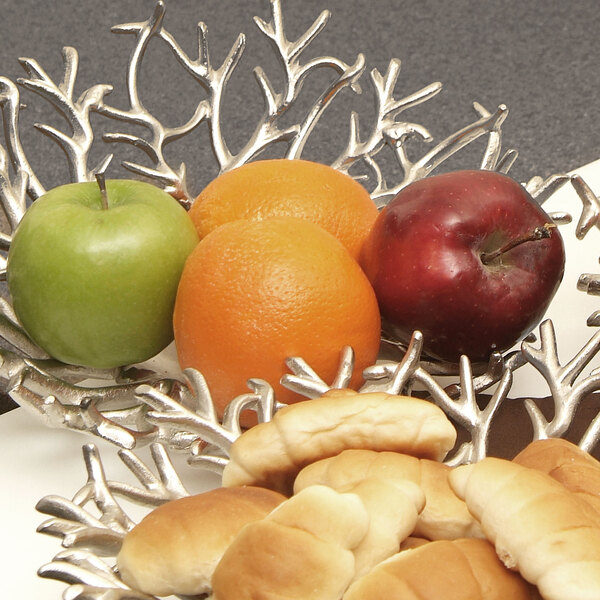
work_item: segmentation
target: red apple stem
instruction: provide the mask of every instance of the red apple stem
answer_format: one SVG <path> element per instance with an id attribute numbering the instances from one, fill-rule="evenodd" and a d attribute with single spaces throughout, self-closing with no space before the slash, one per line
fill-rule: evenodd
<path id="1" fill-rule="evenodd" d="M 109 206 L 108 199 L 108 195 L 107 191 L 105 178 L 103 173 L 96 173 L 95 177 L 101 192 L 101 201 L 103 210 L 108 210 Z"/>
<path id="2" fill-rule="evenodd" d="M 480 257 L 482 262 L 487 265 L 491 263 L 505 253 L 518 246 L 524 243 L 549 238 L 552 232 L 552 229 L 556 228 L 556 224 L 552 223 L 547 223 L 542 226 L 537 227 L 530 232 L 507 242 L 507 243 L 496 250 L 482 253 Z"/>

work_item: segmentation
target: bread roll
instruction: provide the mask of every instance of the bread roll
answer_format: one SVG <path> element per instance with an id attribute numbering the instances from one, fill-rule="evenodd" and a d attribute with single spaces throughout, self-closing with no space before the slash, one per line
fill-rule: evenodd
<path id="1" fill-rule="evenodd" d="M 600 599 L 600 528 L 595 510 L 547 474 L 521 465 L 512 461 L 494 458 L 487 458 L 477 463 L 458 467 L 450 473 L 450 483 L 457 494 L 465 500 L 470 510 L 480 521 L 485 534 L 495 545 L 498 554 L 507 567 L 518 569 L 525 579 L 538 586 L 542 596 L 547 600 Z"/>
<path id="2" fill-rule="evenodd" d="M 283 407 L 274 416 L 272 421 L 260 424 L 243 433 L 233 444 L 230 451 L 230 459 L 223 473 L 223 486 L 257 485 L 277 490 L 290 495 L 296 475 L 303 467 L 317 460 L 335 455 L 348 448 L 359 448 L 402 452 L 416 456 L 441 460 L 454 445 L 457 431 L 442 410 L 432 403 L 421 399 L 380 393 L 357 393 L 350 390 L 337 390 L 318 398 Z"/>
<path id="3" fill-rule="evenodd" d="M 481 539 L 470 538 L 450 541 L 444 540 L 431 542 L 399 553 L 375 567 L 372 571 L 352 584 L 344 595 L 342 600 L 531 600 L 535 592 L 518 574 L 510 571 L 503 566 L 490 543 Z"/>
<path id="4" fill-rule="evenodd" d="M 431 542 L 431 540 L 424 538 L 413 536 L 409 536 L 401 543 L 400 547 L 400 551 L 402 551 L 416 548 Z"/>
<path id="5" fill-rule="evenodd" d="M 263 519 L 246 525 L 240 532 L 225 552 L 214 573 L 212 581 L 213 593 L 211 600 L 247 600 L 284 598 L 288 600 L 339 600 L 355 574 L 355 559 L 352 551 L 366 535 L 369 527 L 369 516 L 360 498 L 354 494 L 340 494 L 325 486 L 312 486 L 289 499 Z"/>
<path id="6" fill-rule="evenodd" d="M 355 578 L 367 573 L 378 563 L 398 552 L 401 544 L 414 530 L 419 514 L 425 505 L 425 497 L 421 488 L 414 483 L 406 480 L 386 480 L 382 478 L 369 477 L 359 482 L 340 489 L 339 491 L 354 493 L 361 499 L 369 515 L 369 527 L 363 539 L 353 551 L 355 558 Z"/>
<path id="7" fill-rule="evenodd" d="M 551 438 L 533 441 L 512 460 L 519 464 L 545 472 L 591 504 L 600 513 L 600 462 L 572 442 L 559 438 Z"/>
<path id="8" fill-rule="evenodd" d="M 117 567 L 124 582 L 131 587 L 151 595 L 166 596 L 174 594 L 195 595 L 209 592 L 212 573 L 223 553 L 242 527 L 248 523 L 263 518 L 286 498 L 280 494 L 266 489 L 250 487 L 219 488 L 200 494 L 168 502 L 153 510 L 125 536 L 121 549 L 117 557 Z"/>
<path id="9" fill-rule="evenodd" d="M 425 494 L 426 504 L 419 516 L 415 528 L 414 535 L 432 540 L 441 539 L 453 539 L 463 537 L 484 537 L 480 526 L 470 513 L 464 501 L 458 498 L 449 486 L 448 477 L 450 467 L 439 462 L 392 452 L 376 452 L 368 450 L 350 450 L 344 451 L 337 456 L 321 460 L 306 467 L 299 473 L 294 483 L 294 490 L 298 491 L 309 485 L 318 484 L 327 485 L 337 490 L 345 490 L 366 478 L 378 477 L 393 481 L 409 480 L 420 486 Z"/>

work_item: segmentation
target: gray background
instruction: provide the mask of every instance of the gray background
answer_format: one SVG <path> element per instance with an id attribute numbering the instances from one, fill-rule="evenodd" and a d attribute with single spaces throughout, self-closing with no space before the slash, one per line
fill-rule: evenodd
<path id="1" fill-rule="evenodd" d="M 491 111 L 504 102 L 511 111 L 504 126 L 504 146 L 517 149 L 520 155 L 511 173 L 520 180 L 567 171 L 600 158 L 600 81 L 599 52 L 600 12 L 597 1 L 583 0 L 573 2 L 513 0 L 492 3 L 473 0 L 372 0 L 282 0 L 287 36 L 295 40 L 326 7 L 332 12 L 328 25 L 306 53 L 306 57 L 330 54 L 352 64 L 360 51 L 366 55 L 367 69 L 385 71 L 392 56 L 403 60 L 395 97 L 405 96 L 437 80 L 445 84 L 441 95 L 405 113 L 404 118 L 426 126 L 437 141 L 476 119 L 471 103 L 476 100 Z M 62 78 L 61 48 L 68 45 L 77 48 L 80 60 L 76 96 L 95 83 L 109 83 L 116 87 L 108 99 L 113 106 L 128 108 L 124 73 L 135 38 L 110 32 L 111 25 L 148 19 L 156 3 L 150 0 L 71 1 L 40 5 L 39 0 L 0 1 L 0 73 L 14 80 L 24 75 L 18 57 L 35 58 L 57 82 Z M 247 35 L 246 50 L 230 84 L 225 107 L 227 141 L 234 150 L 245 142 L 262 112 L 260 92 L 252 74 L 253 66 L 262 65 L 275 85 L 281 81 L 281 70 L 269 45 L 252 21 L 252 16 L 271 17 L 268 0 L 167 0 L 165 26 L 191 56 L 195 51 L 197 22 L 203 20 L 208 27 L 212 63 L 221 64 L 240 31 Z M 147 53 L 141 85 L 143 103 L 167 124 L 174 125 L 184 121 L 202 97 L 200 87 L 182 72 L 165 46 L 155 43 Z M 23 93 L 22 137 L 30 162 L 46 187 L 66 182 L 69 176 L 63 153 L 30 125 L 43 121 L 68 130 L 41 98 Z M 334 159 L 346 140 L 350 110 L 357 110 L 365 127 L 373 116 L 373 95 L 365 72 L 362 96 L 342 93 L 322 120 L 304 155 L 323 162 Z M 216 172 L 205 130 L 201 129 L 168 149 L 174 163 L 186 162 L 192 191 L 198 191 Z M 308 104 L 319 90 L 319 74 L 305 86 L 303 98 Z M 120 147 L 119 157 L 145 161 L 139 151 Z M 466 152 L 452 166 L 475 167 L 475 157 Z M 118 163 L 111 165 L 110 175 L 125 176 Z M 99 143 L 93 155 L 100 158 L 107 150 Z M 0 411 L 12 406 L 8 399 L 0 400 Z M 415 145 L 415 153 L 427 150 Z M 106 125 L 98 120 L 98 131 Z"/>

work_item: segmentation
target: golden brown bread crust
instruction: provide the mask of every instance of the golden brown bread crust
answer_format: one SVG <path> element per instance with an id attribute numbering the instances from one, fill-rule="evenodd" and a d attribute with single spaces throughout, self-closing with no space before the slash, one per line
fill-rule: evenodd
<path id="1" fill-rule="evenodd" d="M 369 527 L 363 539 L 353 550 L 355 558 L 355 578 L 367 573 L 378 563 L 398 552 L 401 544 L 414 530 L 420 513 L 425 505 L 425 496 L 421 488 L 414 483 L 406 480 L 392 480 L 376 477 L 368 477 L 358 482 L 339 489 L 340 492 L 356 494 L 361 500 L 369 515 Z"/>
<path id="2" fill-rule="evenodd" d="M 280 494 L 266 489 L 251 487 L 219 488 L 203 493 L 175 500 L 162 505 L 151 512 L 126 535 L 117 559 L 117 565 L 124 582 L 134 588 L 153 595 L 165 596 L 173 594 L 192 595 L 204 593 L 209 590 L 213 570 L 225 550 L 243 526 L 252 521 L 262 519 L 286 498 Z"/>
<path id="3" fill-rule="evenodd" d="M 458 467 L 450 473 L 450 483 L 458 495 L 464 499 L 474 516 L 479 519 L 486 536 L 495 546 L 497 554 L 508 567 L 518 569 L 524 578 L 538 587 L 545 600 L 576 600 L 600 598 L 600 525 L 597 512 L 588 504 L 547 474 L 511 461 L 494 458 L 487 458 L 477 463 Z"/>
<path id="4" fill-rule="evenodd" d="M 484 537 L 480 526 L 467 509 L 465 502 L 457 497 L 450 487 L 448 480 L 449 467 L 442 463 L 428 459 L 419 459 L 405 454 L 364 450 L 348 449 L 338 455 L 310 464 L 299 473 L 294 483 L 294 490 L 298 491 L 309 485 L 318 484 L 327 485 L 337 490 L 344 490 L 366 478 L 378 477 L 393 481 L 408 480 L 420 486 L 425 493 L 426 504 L 417 521 L 414 534 L 431 540 L 440 539 L 453 539 L 463 537 Z"/>
<path id="5" fill-rule="evenodd" d="M 270 422 L 260 424 L 243 433 L 233 444 L 230 451 L 230 459 L 223 473 L 223 486 L 257 485 L 277 490 L 289 495 L 296 475 L 305 466 L 320 459 L 336 455 L 348 448 L 360 448 L 381 451 L 394 451 L 437 460 L 443 459 L 456 442 L 456 430 L 442 410 L 432 403 L 418 398 L 398 396 L 382 393 L 357 393 L 350 390 L 338 390 L 324 396 L 284 407 L 278 411 Z"/>
<path id="6" fill-rule="evenodd" d="M 551 438 L 532 442 L 516 456 L 513 460 L 519 464 L 545 472 L 564 485 L 568 489 L 590 503 L 594 508 L 600 512 L 600 462 L 576 445 L 567 440 L 559 438 Z"/>
<path id="7" fill-rule="evenodd" d="M 355 574 L 355 559 L 352 551 L 366 535 L 369 525 L 369 516 L 360 498 L 354 494 L 340 494 L 325 486 L 312 486 L 289 499 L 263 519 L 249 524 L 241 530 L 224 554 L 215 571 L 212 579 L 213 595 L 210 600 L 274 600 L 284 598 L 288 600 L 339 600 Z"/>
<path id="8" fill-rule="evenodd" d="M 424 538 L 413 536 L 409 536 L 402 542 L 400 547 L 400 551 L 412 549 L 422 546 L 431 542 L 431 540 Z"/>
<path id="9" fill-rule="evenodd" d="M 516 573 L 510 571 L 503 566 L 490 543 L 481 539 L 465 539 L 433 541 L 399 553 L 375 567 L 372 571 L 352 584 L 344 595 L 342 600 L 530 600 L 533 596 L 531 587 Z"/>

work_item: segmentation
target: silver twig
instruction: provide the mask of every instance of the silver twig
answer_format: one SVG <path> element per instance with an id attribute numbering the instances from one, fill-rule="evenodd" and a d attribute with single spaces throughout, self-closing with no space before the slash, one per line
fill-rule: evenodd
<path id="1" fill-rule="evenodd" d="M 70 500 L 57 496 L 46 496 L 39 501 L 36 507 L 38 511 L 53 516 L 38 527 L 39 532 L 62 538 L 62 544 L 67 550 L 58 554 L 53 561 L 41 567 L 37 573 L 41 576 L 71 583 L 70 598 L 106 598 L 109 591 L 111 598 L 136 598 L 147 600 L 152 597 L 132 589 L 121 581 L 113 565 L 104 561 L 101 557 L 115 557 L 121 547 L 124 536 L 135 524 L 118 501 L 118 497 L 151 507 L 189 495 L 176 472 L 163 446 L 155 443 L 151 448 L 153 461 L 157 471 L 157 476 L 137 457 L 126 451 L 120 453 L 121 459 L 142 484 L 142 488 L 110 481 L 106 477 L 99 452 L 92 443 L 82 447 L 89 480 Z M 87 508 L 92 503 L 95 509 L 94 514 Z"/>
<path id="2" fill-rule="evenodd" d="M 583 371 L 600 349 L 600 331 L 596 332 L 576 355 L 563 366 L 559 360 L 556 336 L 553 324 L 549 319 L 540 324 L 540 347 L 536 348 L 529 342 L 522 343 L 522 352 L 530 363 L 537 369 L 547 382 L 554 404 L 554 414 L 550 421 L 546 419 L 533 399 L 526 400 L 525 404 L 534 428 L 534 438 L 560 437 L 569 429 L 578 406 L 592 392 L 600 389 L 600 372 L 592 372 L 589 376 L 577 381 Z M 588 448 L 597 442 L 597 438 L 593 440 L 590 429 L 585 442 Z"/>
<path id="3" fill-rule="evenodd" d="M 5 143 L 16 173 L 20 180 L 20 184 L 13 187 L 10 194 L 14 196 L 14 190 L 20 190 L 14 198 L 3 197 L 3 207 L 13 230 L 26 210 L 25 197 L 22 193 L 21 186 L 26 187 L 28 194 L 35 199 L 44 193 L 45 189 L 38 179 L 29 163 L 22 145 L 19 132 L 20 94 L 17 86 L 10 79 L 4 77 L 0 79 L 0 106 L 2 110 L 5 135 Z M 3 185 L 2 191 L 6 190 Z"/>
<path id="4" fill-rule="evenodd" d="M 72 137 L 53 127 L 45 124 L 35 124 L 37 129 L 55 141 L 65 153 L 69 161 L 71 181 L 92 181 L 96 170 L 88 168 L 88 159 L 94 136 L 90 120 L 90 113 L 98 108 L 106 94 L 112 92 L 112 86 L 99 84 L 87 89 L 76 101 L 73 96 L 78 67 L 78 54 L 74 47 L 63 48 L 64 78 L 60 85 L 55 83 L 36 60 L 29 58 L 19 60 L 30 78 L 19 78 L 17 83 L 36 93 L 51 103 L 72 127 Z M 101 165 L 107 160 L 103 158 Z"/>
<path id="5" fill-rule="evenodd" d="M 578 222 L 576 230 L 576 235 L 578 239 L 583 239 L 592 227 L 600 227 L 600 201 L 582 177 L 574 174 L 571 178 L 571 182 L 581 201 L 583 206 L 582 213 Z"/>
<path id="6" fill-rule="evenodd" d="M 166 161 L 163 150 L 165 145 L 193 130 L 205 117 L 205 106 L 200 104 L 194 116 L 184 125 L 173 128 L 166 127 L 145 107 L 139 93 L 138 83 L 144 55 L 152 38 L 160 34 L 165 11 L 165 3 L 161 0 L 157 4 L 151 17 L 146 22 L 125 24 L 114 26 L 112 31 L 116 33 L 133 34 L 138 38 L 129 63 L 127 75 L 127 90 L 130 106 L 127 110 L 118 109 L 102 102 L 98 106 L 98 112 L 113 118 L 145 127 L 150 132 L 150 141 L 135 135 L 123 133 L 109 133 L 104 135 L 104 142 L 122 142 L 130 144 L 144 151 L 156 165 L 152 168 L 136 163 L 124 161 L 122 166 L 131 172 L 158 180 L 171 193 L 185 205 L 190 203 L 190 198 L 186 188 L 185 168 L 183 164 L 174 170 Z"/>

